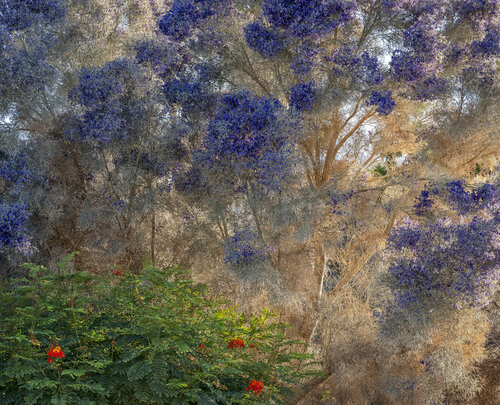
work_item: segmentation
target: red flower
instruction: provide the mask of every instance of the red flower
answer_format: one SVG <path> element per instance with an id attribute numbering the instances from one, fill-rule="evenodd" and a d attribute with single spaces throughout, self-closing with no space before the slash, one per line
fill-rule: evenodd
<path id="1" fill-rule="evenodd" d="M 251 343 L 249 347 L 252 348 L 253 348 L 258 351 L 259 349 L 256 345 L 252 344 Z"/>
<path id="2" fill-rule="evenodd" d="M 240 347 L 244 347 L 244 342 L 242 339 L 238 338 L 239 339 L 232 339 L 229 343 L 229 348 L 232 349 Z"/>
<path id="3" fill-rule="evenodd" d="M 263 383 L 255 380 L 252 380 L 246 389 L 246 391 L 252 390 L 258 395 L 259 395 L 263 387 Z"/>
<path id="4" fill-rule="evenodd" d="M 60 346 L 57 346 L 53 348 L 48 352 L 49 359 L 48 357 L 48 362 L 51 363 L 52 363 L 52 358 L 64 358 L 65 356 Z"/>
<path id="5" fill-rule="evenodd" d="M 201 344 L 199 347 L 200 351 L 201 350 L 204 348 L 204 344 Z"/>
<path id="6" fill-rule="evenodd" d="M 111 273 L 116 276 L 122 276 L 122 272 L 120 267 L 116 267 L 111 270 Z"/>
<path id="7" fill-rule="evenodd" d="M 70 297 L 69 299 L 68 297 L 68 301 L 71 307 L 72 305 L 73 307 L 73 302 Z"/>

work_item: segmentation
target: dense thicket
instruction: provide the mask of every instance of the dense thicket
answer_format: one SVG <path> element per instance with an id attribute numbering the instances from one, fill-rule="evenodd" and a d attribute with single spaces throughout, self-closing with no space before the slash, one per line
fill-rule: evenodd
<path id="1" fill-rule="evenodd" d="M 487 372 L 498 351 L 496 296 L 499 282 L 498 75 L 500 44 L 500 3 L 496 0 L 172 0 L 28 0 L 0 0 L 0 114 L 0 264 L 4 278 L 21 274 L 19 263 L 29 260 L 48 265 L 77 249 L 76 269 L 100 272 L 110 264 L 120 264 L 139 274 L 144 264 L 189 265 L 196 277 L 250 311 L 267 306 L 277 307 L 293 326 L 292 334 L 309 340 L 310 349 L 321 355 L 328 378 L 320 385 L 341 403 L 475 401 L 489 389 Z"/>

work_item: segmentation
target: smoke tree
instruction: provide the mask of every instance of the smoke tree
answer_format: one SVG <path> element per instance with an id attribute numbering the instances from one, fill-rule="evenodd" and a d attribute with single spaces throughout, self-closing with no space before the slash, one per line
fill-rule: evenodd
<path id="1" fill-rule="evenodd" d="M 72 251 L 80 251 L 74 266 L 101 270 L 107 265 L 119 262 L 139 272 L 144 262 L 186 265 L 216 289 L 228 291 L 250 310 L 268 304 L 278 305 L 294 327 L 293 332 L 319 346 L 330 369 L 339 358 L 329 352 L 340 337 L 328 333 L 328 324 L 349 331 L 363 330 L 366 349 L 378 344 L 371 304 L 375 272 L 383 270 L 381 248 L 385 238 L 397 257 L 387 269 L 388 287 L 396 296 L 397 319 L 410 319 L 408 302 L 419 318 L 438 295 L 447 295 L 446 310 L 458 315 L 453 305 L 472 305 L 479 314 L 488 306 L 477 303 L 496 286 L 489 270 L 472 275 L 459 271 L 458 258 L 471 267 L 485 259 L 479 256 L 497 225 L 487 201 L 496 199 L 493 189 L 482 185 L 470 193 L 463 187 L 465 179 L 473 185 L 487 182 L 498 160 L 498 105 L 499 3 L 495 0 L 171 0 L 28 0 L 0 0 L 0 151 L 0 244 L 2 274 L 10 272 L 26 257 L 47 265 Z M 440 198 L 449 199 L 456 213 L 438 221 L 432 218 Z M 435 241 L 444 251 L 435 251 L 429 244 L 402 246 L 402 238 Z M 362 328 L 344 308 L 356 302 L 363 322 Z M 393 229 L 402 216 L 425 218 Z M 464 207 L 469 203 L 485 214 L 474 219 Z M 433 278 L 431 269 L 446 269 L 447 280 Z M 356 375 L 355 361 L 346 360 L 345 369 Z M 430 290 L 411 290 L 419 282 L 428 283 Z M 431 390 L 426 398 L 442 395 Z"/>

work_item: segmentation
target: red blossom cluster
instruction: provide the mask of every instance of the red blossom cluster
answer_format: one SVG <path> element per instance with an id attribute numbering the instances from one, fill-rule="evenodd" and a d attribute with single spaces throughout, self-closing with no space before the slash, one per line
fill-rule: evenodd
<path id="1" fill-rule="evenodd" d="M 259 395 L 263 387 L 263 383 L 255 380 L 252 380 L 246 389 L 246 391 L 252 390 L 253 391 L 258 395 Z"/>
<path id="2" fill-rule="evenodd" d="M 116 276 L 121 276 L 123 275 L 121 267 L 116 267 L 111 270 L 111 273 Z"/>
<path id="3" fill-rule="evenodd" d="M 250 344 L 249 347 L 254 349 L 258 351 L 259 349 L 256 345 L 252 344 Z"/>
<path id="4" fill-rule="evenodd" d="M 64 358 L 65 356 L 60 346 L 57 346 L 48 351 L 48 362 L 51 363 L 53 358 Z"/>
<path id="5" fill-rule="evenodd" d="M 229 343 L 229 345 L 228 345 L 230 349 L 233 349 L 241 347 L 242 349 L 245 345 L 244 346 L 244 342 L 242 339 L 238 338 L 239 339 L 232 339 Z"/>

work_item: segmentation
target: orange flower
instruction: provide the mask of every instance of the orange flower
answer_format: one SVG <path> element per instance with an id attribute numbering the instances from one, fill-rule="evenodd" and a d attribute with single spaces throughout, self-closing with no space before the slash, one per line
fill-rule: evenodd
<path id="1" fill-rule="evenodd" d="M 238 338 L 239 339 L 232 339 L 229 343 L 229 348 L 232 349 L 239 347 L 244 347 L 244 342 L 242 339 Z"/>
<path id="2" fill-rule="evenodd" d="M 48 357 L 48 362 L 51 363 L 52 363 L 52 358 L 64 358 L 65 356 L 60 346 L 57 346 L 53 348 L 48 352 L 49 359 Z"/>
<path id="3" fill-rule="evenodd" d="M 252 390 L 253 391 L 258 395 L 259 395 L 263 387 L 263 383 L 255 380 L 252 380 L 246 389 L 246 391 Z"/>

